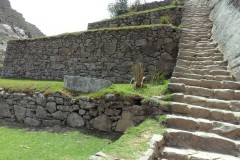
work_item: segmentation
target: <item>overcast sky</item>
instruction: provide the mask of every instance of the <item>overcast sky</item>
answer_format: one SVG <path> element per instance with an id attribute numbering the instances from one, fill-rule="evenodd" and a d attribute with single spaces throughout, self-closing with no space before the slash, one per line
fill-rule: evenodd
<path id="1" fill-rule="evenodd" d="M 44 34 L 49 35 L 54 35 L 69 32 L 73 32 L 77 31 L 86 30 L 88 22 L 93 22 L 109 18 L 109 14 L 107 10 L 108 3 L 115 2 L 115 0 L 10 0 L 12 8 L 23 14 L 24 18 L 29 22 L 37 26 Z M 146 2 L 150 2 L 155 0 L 146 0 Z M 129 2 L 134 1 L 132 0 Z"/>

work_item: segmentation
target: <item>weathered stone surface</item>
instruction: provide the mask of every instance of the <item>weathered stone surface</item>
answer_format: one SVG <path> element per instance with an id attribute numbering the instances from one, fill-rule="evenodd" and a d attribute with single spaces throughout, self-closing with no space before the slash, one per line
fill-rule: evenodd
<path id="1" fill-rule="evenodd" d="M 48 117 L 48 115 L 46 109 L 40 106 L 38 106 L 36 112 L 36 117 L 42 119 L 44 119 Z"/>
<path id="2" fill-rule="evenodd" d="M 65 120 L 67 117 L 69 113 L 67 112 L 58 111 L 54 113 L 52 113 L 52 115 L 53 117 L 59 120 Z"/>
<path id="3" fill-rule="evenodd" d="M 31 118 L 27 117 L 24 119 L 24 123 L 30 126 L 37 127 L 41 125 L 41 121 Z"/>
<path id="4" fill-rule="evenodd" d="M 71 113 L 70 115 L 69 113 L 67 120 L 67 124 L 72 127 L 83 127 L 85 123 L 83 119 L 79 114 L 75 113 Z"/>
<path id="5" fill-rule="evenodd" d="M 111 131 L 112 124 L 112 120 L 107 116 L 106 115 L 102 115 L 100 116 L 99 116 L 92 120 L 91 123 L 92 127 L 101 131 Z"/>
<path id="6" fill-rule="evenodd" d="M 61 125 L 61 121 L 59 120 L 43 120 L 42 122 L 42 126 L 47 127 L 52 127 L 57 125 Z"/>
<path id="7" fill-rule="evenodd" d="M 4 102 L 0 99 L 0 117 L 6 117 L 6 118 L 11 116 L 10 109 L 8 104 Z"/>
<path id="8" fill-rule="evenodd" d="M 20 121 L 24 119 L 26 115 L 27 109 L 21 106 L 16 105 L 15 104 L 13 108 L 14 108 L 15 115 L 18 121 Z"/>
<path id="9" fill-rule="evenodd" d="M 122 118 L 119 120 L 117 125 L 115 131 L 119 132 L 123 132 L 128 128 L 134 126 L 132 114 L 128 112 L 123 112 L 122 114 Z"/>
<path id="10" fill-rule="evenodd" d="M 101 79 L 93 78 L 84 77 L 76 76 L 64 76 L 64 88 L 69 90 L 82 92 L 87 93 L 91 92 L 95 92 L 103 88 L 108 87 L 112 84 L 110 81 Z"/>
<path id="11" fill-rule="evenodd" d="M 46 105 L 46 107 L 47 111 L 51 113 L 56 112 L 57 109 L 56 104 L 55 102 L 48 102 Z"/>
<path id="12" fill-rule="evenodd" d="M 79 104 L 81 109 L 87 110 L 96 108 L 96 104 L 94 103 L 89 102 L 87 101 L 79 100 Z"/>
<path id="13" fill-rule="evenodd" d="M 73 107 L 71 106 L 67 106 L 59 105 L 58 104 L 57 109 L 64 112 L 72 112 L 73 111 Z"/>
<path id="14" fill-rule="evenodd" d="M 36 95 L 36 103 L 41 106 L 45 106 L 46 102 L 46 100 L 43 94 L 40 93 Z"/>
<path id="15" fill-rule="evenodd" d="M 116 101 L 117 99 L 116 95 L 114 94 L 106 94 L 105 96 L 105 100 L 108 101 Z"/>

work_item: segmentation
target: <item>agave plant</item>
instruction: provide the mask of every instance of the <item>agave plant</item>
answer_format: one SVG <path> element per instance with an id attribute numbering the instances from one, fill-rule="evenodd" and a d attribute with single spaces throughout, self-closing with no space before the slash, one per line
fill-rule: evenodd
<path id="1" fill-rule="evenodd" d="M 134 87 L 137 88 L 142 88 L 143 86 L 143 82 L 145 78 L 143 75 L 144 71 L 144 68 L 142 63 L 141 62 L 137 62 L 133 65 L 132 69 L 133 77 L 131 81 L 131 84 L 134 84 Z"/>

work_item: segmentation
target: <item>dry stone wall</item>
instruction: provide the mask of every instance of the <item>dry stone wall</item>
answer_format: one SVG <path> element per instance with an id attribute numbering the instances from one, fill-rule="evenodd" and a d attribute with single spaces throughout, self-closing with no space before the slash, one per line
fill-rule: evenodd
<path id="1" fill-rule="evenodd" d="M 163 16 L 168 16 L 170 20 L 173 25 L 177 26 L 182 23 L 181 22 L 182 13 L 183 9 L 180 7 L 175 7 L 167 9 L 162 9 L 157 11 L 144 13 L 134 15 L 119 17 L 116 18 L 103 21 L 91 23 L 88 24 L 88 29 L 110 28 L 118 27 L 131 26 L 147 25 L 154 24 L 160 24 L 160 18 Z"/>
<path id="2" fill-rule="evenodd" d="M 78 99 L 75 99 L 61 93 L 53 93 L 46 95 L 40 93 L 36 93 L 32 96 L 21 93 L 8 93 L 2 89 L 0 89 L 0 119 L 4 119 L 10 121 L 16 121 L 30 126 L 37 127 L 41 126 L 46 127 L 51 127 L 57 125 L 65 125 L 78 128 L 83 127 L 91 129 L 96 129 L 102 131 L 113 131 L 120 132 L 125 131 L 126 128 L 137 125 L 150 115 L 159 115 L 169 111 L 169 106 L 167 105 L 160 104 L 154 100 L 145 100 L 141 97 L 135 96 L 124 98 L 115 94 L 108 94 L 100 98 L 82 97 Z"/>
<path id="3" fill-rule="evenodd" d="M 92 32 L 92 31 L 81 33 L 64 35 L 56 37 L 52 37 L 29 40 L 15 40 L 9 42 L 4 63 L 3 72 L 3 77 L 17 77 L 39 79 L 49 79 L 62 80 L 65 75 L 71 75 L 86 76 L 94 78 L 100 78 L 120 83 L 123 82 L 129 82 L 132 77 L 131 68 L 135 61 L 140 61 L 144 64 L 146 77 L 147 76 L 156 69 L 163 69 L 170 74 L 171 74 L 175 65 L 178 49 L 178 43 L 180 35 L 180 31 L 178 28 L 155 26 L 149 27 L 129 28 L 114 30 L 101 30 Z"/>

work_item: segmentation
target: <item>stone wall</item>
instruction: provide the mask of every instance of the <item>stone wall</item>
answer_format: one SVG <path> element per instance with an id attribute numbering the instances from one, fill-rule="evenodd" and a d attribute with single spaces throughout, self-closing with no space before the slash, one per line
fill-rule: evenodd
<path id="1" fill-rule="evenodd" d="M 145 75 L 149 76 L 156 68 L 166 70 L 167 73 L 171 74 L 175 65 L 178 49 L 178 44 L 180 35 L 180 31 L 178 28 L 155 26 L 147 26 L 149 27 L 125 28 L 109 30 L 90 31 L 81 33 L 71 34 L 54 37 L 36 39 L 16 40 L 9 42 L 4 63 L 3 72 L 3 77 L 17 77 L 39 79 L 49 79 L 62 80 L 65 75 L 71 75 L 86 76 L 94 78 L 100 78 L 109 80 L 112 82 L 125 82 L 129 83 L 132 77 L 131 68 L 135 61 L 141 61 L 145 68 Z"/>
<path id="2" fill-rule="evenodd" d="M 159 24 L 160 22 L 160 18 L 163 16 L 168 16 L 173 25 L 178 26 L 180 23 L 181 25 L 182 10 L 184 10 L 180 7 L 175 7 L 167 9 L 163 9 L 156 11 L 138 14 L 128 16 L 116 17 L 116 18 L 98 22 L 90 23 L 88 25 L 88 29 L 110 28 L 116 27 L 131 26 L 147 25 L 152 24 Z"/>
<path id="3" fill-rule="evenodd" d="M 239 81 L 240 81 L 240 43 L 239 45 L 240 39 L 240 32 L 239 28 L 240 24 L 240 11 L 237 7 L 239 1 L 229 0 L 211 0 L 210 5 L 213 9 L 211 13 L 210 18 L 213 22 L 214 26 L 212 31 L 213 35 L 213 39 L 217 41 L 219 44 L 219 46 L 222 51 L 224 55 L 224 59 L 228 62 L 228 66 L 235 78 Z"/>
<path id="4" fill-rule="evenodd" d="M 108 94 L 100 98 L 96 98 L 82 97 L 78 99 L 75 99 L 61 93 L 53 93 L 46 95 L 40 93 L 36 93 L 32 96 L 21 93 L 8 93 L 1 89 L 0 90 L 0 118 L 9 121 L 16 121 L 30 126 L 37 127 L 41 126 L 46 127 L 51 127 L 57 125 L 67 125 L 71 127 L 77 127 L 75 128 L 83 127 L 96 129 L 102 131 L 113 131 L 120 132 L 125 131 L 126 128 L 137 125 L 150 115 L 161 115 L 165 111 L 169 111 L 169 106 L 157 103 L 155 100 L 143 100 L 143 98 L 137 96 L 127 97 L 124 98 L 115 94 Z"/>

